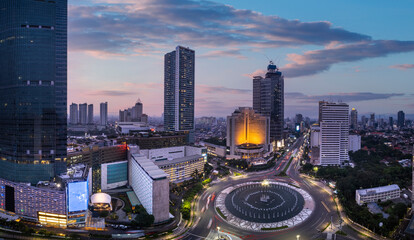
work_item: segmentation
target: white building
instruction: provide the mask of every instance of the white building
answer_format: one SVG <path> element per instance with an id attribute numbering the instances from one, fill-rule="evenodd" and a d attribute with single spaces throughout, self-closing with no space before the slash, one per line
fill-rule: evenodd
<path id="1" fill-rule="evenodd" d="M 349 161 L 348 148 L 349 122 L 349 105 L 342 103 L 334 103 L 322 102 L 320 105 L 320 117 L 321 115 L 320 124 L 320 165 L 326 166 L 333 165 L 342 165 L 345 161 Z"/>
<path id="2" fill-rule="evenodd" d="M 138 154 L 130 154 L 129 165 L 129 183 L 142 205 L 148 213 L 154 216 L 154 222 L 156 223 L 163 222 L 169 219 L 169 184 L 168 175 L 145 156 Z"/>
<path id="3" fill-rule="evenodd" d="M 129 134 L 132 132 L 137 132 L 144 131 L 146 132 L 151 130 L 151 128 L 147 123 L 143 122 L 119 122 L 117 128 L 118 131 L 123 134 Z"/>
<path id="4" fill-rule="evenodd" d="M 373 188 L 356 190 L 356 200 L 357 204 L 361 205 L 365 203 L 378 202 L 378 200 L 385 201 L 395 199 L 400 197 L 401 190 L 400 189 L 398 185 L 394 184 L 392 185 L 384 186 Z"/>
<path id="5" fill-rule="evenodd" d="M 361 136 L 357 135 L 349 135 L 348 140 L 348 149 L 353 152 L 357 151 L 361 149 Z"/>
<path id="6" fill-rule="evenodd" d="M 320 147 L 320 126 L 316 124 L 315 124 L 311 126 L 310 140 L 311 147 Z"/>
<path id="7" fill-rule="evenodd" d="M 200 174 L 204 169 L 204 165 L 207 160 L 207 149 L 204 147 L 181 146 L 177 147 L 173 147 L 156 149 L 148 149 L 140 150 L 140 154 L 146 157 L 152 161 L 161 169 L 168 174 L 169 179 L 171 182 L 178 183 L 183 181 L 192 179 L 196 171 Z"/>

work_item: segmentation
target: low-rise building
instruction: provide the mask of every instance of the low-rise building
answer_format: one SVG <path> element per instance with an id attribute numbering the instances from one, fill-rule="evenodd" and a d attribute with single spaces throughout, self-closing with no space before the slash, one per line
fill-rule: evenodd
<path id="1" fill-rule="evenodd" d="M 141 149 L 139 153 L 152 161 L 161 169 L 168 174 L 169 181 L 175 183 L 184 181 L 193 178 L 195 172 L 202 173 L 204 168 L 204 165 L 207 160 L 207 149 L 204 147 L 181 146 L 179 147 L 175 147 L 155 149 L 147 150 L 149 149 Z"/>
<path id="2" fill-rule="evenodd" d="M 355 152 L 361 149 L 361 136 L 359 135 L 349 135 L 348 138 L 348 145 L 349 151 Z"/>
<path id="3" fill-rule="evenodd" d="M 227 146 L 222 146 L 214 144 L 207 142 L 201 141 L 200 144 L 201 145 L 206 147 L 208 155 L 220 157 L 226 157 Z"/>
<path id="4" fill-rule="evenodd" d="M 378 202 L 379 200 L 384 201 L 395 199 L 400 197 L 401 190 L 400 189 L 398 185 L 394 184 L 392 185 L 384 186 L 373 188 L 356 190 L 356 200 L 357 204 L 362 205 L 365 203 Z"/>

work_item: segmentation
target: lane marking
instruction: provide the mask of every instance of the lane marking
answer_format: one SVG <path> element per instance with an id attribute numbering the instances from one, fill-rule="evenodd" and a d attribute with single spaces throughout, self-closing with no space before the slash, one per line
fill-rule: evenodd
<path id="1" fill-rule="evenodd" d="M 332 212 L 331 211 L 323 201 L 321 201 L 321 202 L 328 212 Z"/>

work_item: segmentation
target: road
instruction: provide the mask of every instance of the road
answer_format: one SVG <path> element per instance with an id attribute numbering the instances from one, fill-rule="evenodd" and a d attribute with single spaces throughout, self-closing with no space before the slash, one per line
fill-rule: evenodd
<path id="1" fill-rule="evenodd" d="M 291 164 L 286 172 L 289 177 L 278 177 L 277 175 L 284 170 L 288 163 L 290 158 L 298 151 L 304 140 L 302 136 L 289 147 L 286 155 L 280 158 L 272 169 L 265 171 L 253 173 L 249 173 L 241 176 L 225 178 L 214 184 L 201 195 L 196 205 L 195 214 L 195 224 L 188 232 L 179 238 L 189 240 L 206 238 L 211 231 L 216 231 L 217 227 L 220 227 L 220 232 L 230 233 L 243 239 L 253 240 L 256 239 L 273 239 L 277 238 L 284 239 L 297 239 L 297 235 L 300 235 L 300 239 L 310 239 L 318 235 L 320 230 L 324 229 L 331 220 L 338 222 L 339 217 L 336 211 L 336 206 L 329 192 L 325 191 L 324 189 L 313 186 L 308 180 L 302 178 L 298 172 L 300 157 L 293 157 Z M 274 232 L 254 232 L 241 229 L 229 224 L 216 214 L 214 207 L 214 201 L 211 196 L 215 196 L 221 191 L 229 186 L 248 181 L 264 180 L 265 179 L 270 179 L 293 184 L 298 185 L 312 196 L 315 202 L 315 210 L 306 221 L 292 228 L 287 229 Z"/>

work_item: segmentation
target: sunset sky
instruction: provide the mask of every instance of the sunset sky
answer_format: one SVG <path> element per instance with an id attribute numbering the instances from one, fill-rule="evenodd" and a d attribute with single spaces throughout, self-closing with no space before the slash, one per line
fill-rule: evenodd
<path id="1" fill-rule="evenodd" d="M 238 106 L 252 106 L 252 75 L 263 74 L 270 58 L 285 75 L 285 116 L 290 117 L 297 113 L 312 117 L 317 117 L 317 101 L 322 100 L 343 101 L 358 109 L 359 113 L 396 114 L 400 109 L 409 114 L 414 112 L 414 13 L 414 2 L 409 0 L 393 1 L 384 0 L 372 1 L 350 0 L 346 1 L 308 0 L 277 1 L 273 0 L 228 0 L 206 1 L 178 0 L 69 0 L 69 25 L 68 104 L 85 102 L 95 104 L 95 115 L 99 114 L 99 102 L 108 101 L 109 115 L 117 115 L 119 109 L 131 107 L 139 97 L 144 105 L 144 112 L 151 116 L 160 116 L 163 111 L 163 54 L 174 50 L 177 45 L 188 46 L 196 51 L 195 73 L 196 95 L 195 105 L 196 116 L 227 116 Z"/>

